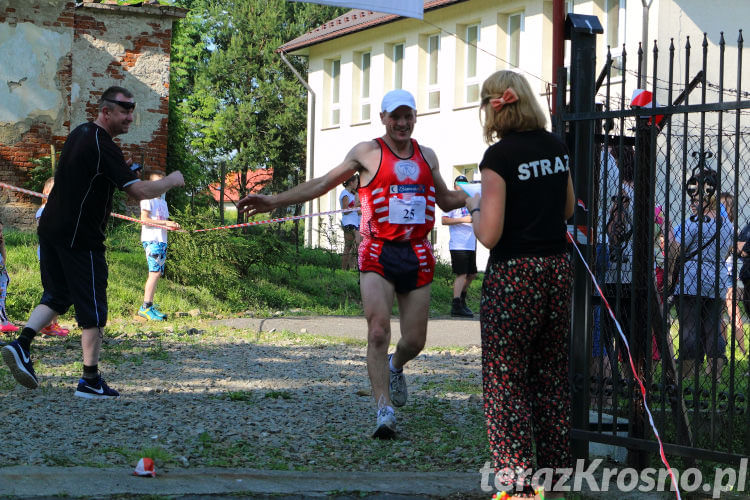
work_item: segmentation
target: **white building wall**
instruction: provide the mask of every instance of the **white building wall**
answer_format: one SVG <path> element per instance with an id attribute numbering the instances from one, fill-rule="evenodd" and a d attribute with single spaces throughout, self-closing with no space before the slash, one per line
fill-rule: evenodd
<path id="1" fill-rule="evenodd" d="M 483 141 L 477 103 L 468 105 L 462 102 L 461 74 L 457 75 L 456 62 L 462 60 L 465 43 L 456 36 L 465 25 L 479 22 L 481 31 L 477 57 L 479 83 L 497 69 L 508 68 L 506 23 L 508 15 L 523 13 L 523 30 L 521 36 L 520 68 L 538 94 L 543 108 L 548 109 L 546 93 L 551 80 L 552 0 L 522 0 L 504 1 L 474 0 L 424 13 L 426 20 L 404 19 L 305 48 L 310 60 L 309 83 L 316 91 L 314 175 L 320 176 L 338 164 L 354 144 L 383 135 L 383 128 L 378 116 L 380 99 L 391 87 L 389 44 L 403 41 L 405 48 L 403 87 L 416 95 L 419 110 L 413 138 L 435 150 L 439 159 L 441 175 L 450 187 L 457 172 L 455 166 L 478 165 L 487 146 Z M 702 31 L 712 31 L 709 41 L 714 45 L 722 28 L 728 41 L 727 61 L 736 61 L 736 37 L 741 23 L 750 17 L 750 0 L 728 0 L 722 4 L 731 4 L 721 16 L 710 2 L 695 0 L 653 0 L 650 10 L 648 51 L 652 49 L 654 38 L 659 40 L 661 66 L 666 66 L 670 38 L 675 36 L 675 46 L 684 47 L 684 37 L 690 34 L 695 59 L 701 51 Z M 427 110 L 420 86 L 420 35 L 435 33 L 440 29 L 439 76 L 441 96 L 439 110 Z M 369 50 L 371 54 L 370 122 L 354 123 L 352 108 L 356 66 L 353 59 L 354 55 Z M 335 127 L 324 127 L 326 106 L 324 62 L 341 58 L 341 124 Z M 641 37 L 643 8 L 640 0 L 626 0 L 621 33 L 628 55 L 628 68 L 636 73 L 638 44 Z M 571 0 L 568 5 L 571 12 L 598 16 L 606 31 L 605 9 L 607 0 Z M 449 262 L 448 228 L 442 225 L 436 220 L 436 255 Z M 604 67 L 607 52 L 606 33 L 598 39 L 596 68 Z M 326 210 L 331 206 L 326 196 L 316 202 L 315 211 Z M 489 253 L 478 247 L 478 265 L 483 269 Z M 729 63 L 725 69 L 729 81 L 736 82 L 736 72 Z M 313 245 L 324 244 L 324 240 L 313 236 Z M 626 88 L 626 100 L 632 93 L 633 88 Z M 745 71 L 750 71 L 750 64 L 744 64 Z M 612 89 L 619 88 L 614 78 Z M 649 51 L 649 69 L 653 62 Z M 330 196 L 338 196 L 339 188 Z M 316 231 L 319 222 L 313 221 Z M 709 52 L 719 53 L 712 47 Z"/>

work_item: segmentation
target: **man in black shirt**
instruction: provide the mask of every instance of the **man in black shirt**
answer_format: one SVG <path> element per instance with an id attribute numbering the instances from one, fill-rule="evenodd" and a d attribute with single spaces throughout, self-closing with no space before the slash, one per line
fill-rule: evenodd
<path id="1" fill-rule="evenodd" d="M 127 133 L 132 122 L 135 105 L 132 92 L 120 87 L 110 87 L 101 95 L 97 120 L 79 126 L 71 132 L 65 143 L 55 175 L 55 183 L 39 223 L 40 269 L 44 292 L 40 303 L 34 310 L 19 337 L 2 349 L 2 357 L 17 382 L 31 390 L 39 386 L 30 355 L 30 344 L 37 333 L 57 314 L 63 314 L 74 304 L 78 324 L 82 328 L 83 374 L 76 391 L 75 396 L 92 399 L 119 397 L 119 393 L 105 383 L 98 370 L 103 328 L 107 320 L 107 298 L 106 294 L 108 270 L 105 258 L 105 230 L 115 188 L 123 190 L 137 200 L 157 197 L 172 188 L 184 185 L 183 175 L 178 170 L 158 181 L 140 181 L 113 140 L 115 136 Z"/>

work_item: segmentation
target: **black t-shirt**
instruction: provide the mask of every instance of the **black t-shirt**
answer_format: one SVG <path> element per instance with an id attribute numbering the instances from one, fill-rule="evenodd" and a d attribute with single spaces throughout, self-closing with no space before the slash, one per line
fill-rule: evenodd
<path id="1" fill-rule="evenodd" d="M 70 133 L 64 145 L 55 175 L 55 183 L 39 223 L 38 234 L 57 244 L 84 250 L 103 250 L 107 220 L 111 211 L 114 188 L 122 189 L 139 180 L 126 163 L 122 152 L 107 132 L 92 121 L 79 126 Z"/>
<path id="2" fill-rule="evenodd" d="M 496 261 L 519 257 L 546 256 L 564 253 L 567 247 L 564 213 L 567 195 L 569 160 L 567 146 L 556 136 L 542 129 L 532 131 L 511 133 L 487 149 L 479 168 L 492 170 L 500 175 L 506 183 L 506 199 L 503 234 L 491 253 L 490 259 Z"/>

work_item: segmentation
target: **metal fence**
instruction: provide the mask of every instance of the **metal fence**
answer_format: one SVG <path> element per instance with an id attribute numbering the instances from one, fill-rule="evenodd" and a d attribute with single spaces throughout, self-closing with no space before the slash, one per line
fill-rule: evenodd
<path id="1" fill-rule="evenodd" d="M 750 219 L 750 129 L 750 99 L 742 81 L 743 33 L 737 37 L 737 59 L 726 61 L 727 47 L 723 34 L 713 55 L 705 36 L 696 51 L 688 43 L 683 47 L 650 47 L 648 72 L 642 72 L 644 52 L 610 57 L 597 68 L 594 60 L 597 23 L 578 23 L 569 17 L 566 30 L 571 42 L 570 94 L 559 92 L 555 128 L 568 141 L 573 161 L 576 193 L 581 202 L 573 219 L 581 251 L 604 295 L 602 299 L 580 258 L 576 257 L 571 358 L 574 453 L 585 458 L 590 441 L 627 447 L 629 464 L 645 467 L 657 449 L 637 379 L 633 377 L 629 358 L 646 391 L 646 399 L 668 455 L 735 464 L 750 453 L 750 427 L 748 343 L 750 312 L 741 299 L 742 234 Z M 609 303 L 627 340 L 627 345 L 608 313 Z M 557 83 L 565 89 L 569 69 L 560 69 Z M 674 61 L 681 50 L 679 75 Z M 730 66 L 733 82 L 724 81 Z"/>

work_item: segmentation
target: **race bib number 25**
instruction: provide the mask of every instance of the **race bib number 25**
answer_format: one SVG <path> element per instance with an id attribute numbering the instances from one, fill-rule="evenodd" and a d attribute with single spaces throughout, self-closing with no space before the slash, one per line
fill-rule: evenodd
<path id="1" fill-rule="evenodd" d="M 389 200 L 389 223 L 394 224 L 425 224 L 426 198 L 422 196 L 412 196 L 407 199 L 392 197 Z"/>

